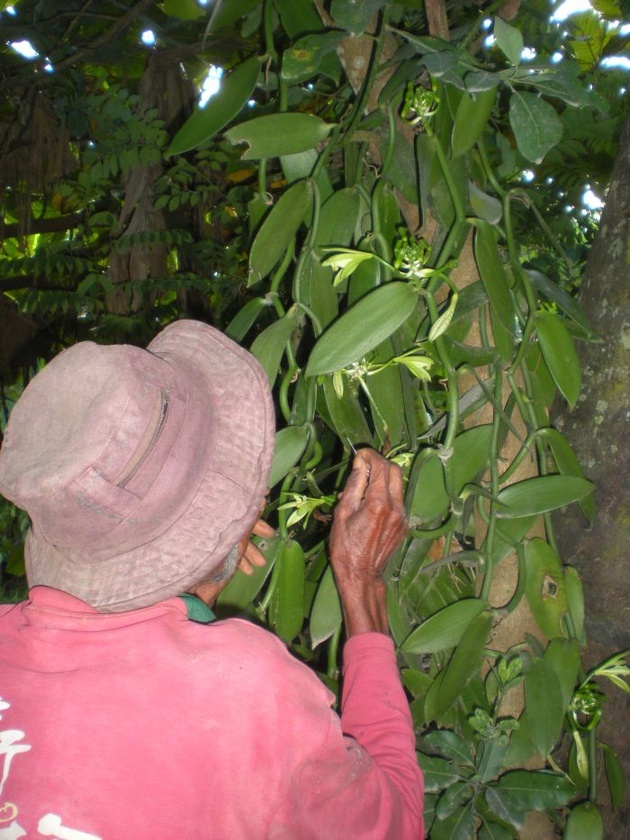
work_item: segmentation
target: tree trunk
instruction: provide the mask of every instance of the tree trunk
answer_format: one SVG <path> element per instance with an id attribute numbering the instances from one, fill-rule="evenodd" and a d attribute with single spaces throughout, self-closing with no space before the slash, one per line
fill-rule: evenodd
<path id="1" fill-rule="evenodd" d="M 588 528 L 574 507 L 556 522 L 557 534 L 564 559 L 577 567 L 584 583 L 589 663 L 594 664 L 619 649 L 630 647 L 630 605 L 628 582 L 630 564 L 627 549 L 630 532 L 630 504 L 628 489 L 630 454 L 626 436 L 630 408 L 628 394 L 630 335 L 630 288 L 628 282 L 630 247 L 628 232 L 630 220 L 630 116 L 622 132 L 618 155 L 598 233 L 588 258 L 580 301 L 601 339 L 600 343 L 583 344 L 578 348 L 583 372 L 582 393 L 575 409 L 558 411 L 555 420 L 574 448 L 590 479 L 594 481 L 597 514 L 592 527 Z M 605 686 L 608 697 L 603 717 L 602 736 L 617 751 L 625 766 L 626 778 L 630 778 L 630 737 L 622 721 L 627 718 L 630 699 L 618 689 Z M 615 816 L 607 815 L 608 837 L 626 836 L 630 817 L 630 805 L 626 803 Z"/>

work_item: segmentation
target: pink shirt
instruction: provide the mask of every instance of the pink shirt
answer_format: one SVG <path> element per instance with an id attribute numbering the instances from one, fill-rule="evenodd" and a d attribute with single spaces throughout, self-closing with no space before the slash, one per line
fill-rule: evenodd
<path id="1" fill-rule="evenodd" d="M 186 840 L 341 839 L 406 840 L 422 838 L 422 777 L 416 761 L 412 725 L 396 667 L 392 640 L 379 633 L 365 633 L 352 638 L 346 643 L 341 721 L 331 709 L 332 695 L 308 668 L 295 660 L 272 634 L 238 618 L 203 625 L 188 620 L 184 602 L 176 597 L 141 610 L 106 616 L 66 593 L 35 586 L 27 603 L 0 606 L 0 839 L 51 837 L 61 840 Z"/>

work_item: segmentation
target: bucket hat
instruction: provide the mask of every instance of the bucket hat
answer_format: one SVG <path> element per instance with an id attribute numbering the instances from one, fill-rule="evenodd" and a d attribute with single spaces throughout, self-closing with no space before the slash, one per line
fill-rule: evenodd
<path id="1" fill-rule="evenodd" d="M 24 544 L 28 585 L 47 585 L 70 593 L 107 613 L 141 608 L 186 590 L 216 569 L 252 525 L 264 498 L 273 455 L 275 420 L 268 380 L 257 359 L 215 329 L 198 321 L 180 320 L 166 327 L 144 350 L 130 345 L 101 345 L 84 341 L 62 352 L 35 376 L 12 410 L 0 455 L 0 492 L 28 513 L 32 524 Z"/>

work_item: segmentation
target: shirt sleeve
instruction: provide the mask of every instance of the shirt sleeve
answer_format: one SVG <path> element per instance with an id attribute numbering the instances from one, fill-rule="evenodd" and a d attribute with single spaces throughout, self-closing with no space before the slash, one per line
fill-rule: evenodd
<path id="1" fill-rule="evenodd" d="M 380 633 L 364 633 L 350 638 L 344 648 L 344 680 L 341 721 L 331 712 L 327 731 L 321 747 L 300 762 L 293 772 L 288 792 L 269 832 L 270 840 L 316 840 L 321 837 L 330 840 L 393 840 L 420 840 L 424 836 L 423 815 L 423 780 L 415 752 L 415 740 L 409 708 L 399 677 L 392 639 Z"/>

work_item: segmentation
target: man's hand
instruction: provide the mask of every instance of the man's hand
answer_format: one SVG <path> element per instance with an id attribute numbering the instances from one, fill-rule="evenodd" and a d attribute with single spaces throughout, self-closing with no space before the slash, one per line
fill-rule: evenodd
<path id="1" fill-rule="evenodd" d="M 249 539 L 253 535 L 264 538 L 271 539 L 275 536 L 275 530 L 267 523 L 263 519 L 258 519 L 252 529 L 251 533 L 246 534 L 239 544 L 240 560 L 239 567 L 241 571 L 250 576 L 254 573 L 254 567 L 258 567 L 266 565 L 266 560 L 259 548 Z"/>
<path id="2" fill-rule="evenodd" d="M 191 587 L 188 592 L 195 595 L 212 608 L 220 592 L 227 586 L 238 568 L 247 575 L 251 576 L 254 572 L 254 567 L 266 565 L 266 560 L 259 548 L 250 541 L 251 536 L 255 535 L 260 537 L 271 538 L 275 537 L 275 530 L 262 519 L 257 519 L 250 531 L 248 530 L 237 545 L 236 556 L 233 563 L 230 557 L 225 561 L 223 568 L 219 568 L 217 579 L 209 578 Z"/>
<path id="3" fill-rule="evenodd" d="M 347 635 L 372 631 L 388 633 L 385 586 L 382 575 L 389 558 L 407 534 L 407 525 L 403 503 L 403 481 L 400 469 L 371 449 L 363 449 L 355 455 L 352 471 L 335 512 L 330 541 L 330 558 L 342 603 Z"/>

